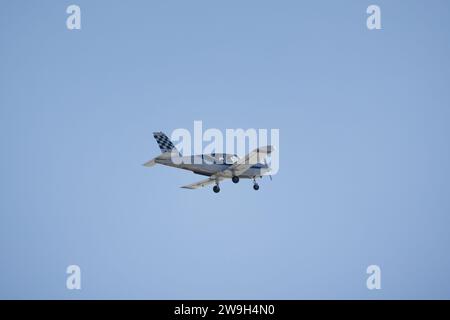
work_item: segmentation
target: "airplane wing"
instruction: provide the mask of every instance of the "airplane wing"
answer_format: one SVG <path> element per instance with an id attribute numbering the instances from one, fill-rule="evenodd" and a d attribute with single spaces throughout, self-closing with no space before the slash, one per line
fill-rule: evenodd
<path id="1" fill-rule="evenodd" d="M 200 181 L 196 183 L 191 184 L 184 186 L 180 187 L 182 188 L 191 189 L 197 189 L 220 181 L 224 179 L 225 178 L 220 177 L 216 177 L 215 175 L 213 176 L 212 176 L 207 179 Z"/>
<path id="2" fill-rule="evenodd" d="M 239 160 L 228 168 L 220 172 L 216 173 L 216 176 L 221 177 L 227 177 L 238 176 L 249 169 L 249 168 L 258 163 L 272 153 L 273 149 L 273 146 L 266 146 L 264 147 L 258 148 L 254 150 L 248 154 L 243 158 Z"/>

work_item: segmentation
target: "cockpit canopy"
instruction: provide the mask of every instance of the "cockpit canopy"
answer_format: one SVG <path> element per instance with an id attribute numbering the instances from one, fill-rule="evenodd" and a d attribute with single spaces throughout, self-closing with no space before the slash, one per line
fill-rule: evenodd
<path id="1" fill-rule="evenodd" d="M 239 157 L 235 154 L 216 153 L 213 153 L 209 154 L 204 154 L 203 157 L 204 161 L 206 162 L 218 164 L 224 164 L 222 163 L 228 164 L 232 164 L 238 161 Z"/>

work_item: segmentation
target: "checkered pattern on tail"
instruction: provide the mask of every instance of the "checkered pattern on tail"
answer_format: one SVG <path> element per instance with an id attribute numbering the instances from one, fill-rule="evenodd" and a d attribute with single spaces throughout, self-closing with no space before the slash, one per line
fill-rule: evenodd
<path id="1" fill-rule="evenodd" d="M 154 132 L 153 135 L 157 142 L 160 148 L 162 153 L 169 152 L 176 148 L 175 147 L 168 137 L 162 132 Z"/>

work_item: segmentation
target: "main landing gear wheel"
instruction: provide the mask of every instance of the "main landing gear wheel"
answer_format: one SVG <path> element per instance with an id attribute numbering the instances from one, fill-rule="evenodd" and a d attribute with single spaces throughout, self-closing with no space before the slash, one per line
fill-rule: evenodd
<path id="1" fill-rule="evenodd" d="M 232 178 L 232 182 L 235 183 L 235 184 L 239 182 L 239 177 L 237 176 L 233 176 Z"/>
<path id="2" fill-rule="evenodd" d="M 219 193 L 220 191 L 220 187 L 217 185 L 216 184 L 213 188 L 213 190 L 215 193 Z"/>
<path id="3" fill-rule="evenodd" d="M 256 177 L 253 177 L 253 181 L 254 183 L 253 188 L 255 191 L 259 190 L 259 186 L 257 182 L 256 181 Z"/>

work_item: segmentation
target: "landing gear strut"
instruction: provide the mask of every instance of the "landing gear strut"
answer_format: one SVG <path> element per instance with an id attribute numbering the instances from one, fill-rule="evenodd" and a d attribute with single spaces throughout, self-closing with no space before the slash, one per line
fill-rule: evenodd
<path id="1" fill-rule="evenodd" d="M 253 188 L 255 191 L 259 190 L 259 186 L 255 179 L 253 179 L 254 185 L 253 184 Z"/>
<path id="2" fill-rule="evenodd" d="M 213 188 L 214 193 L 219 193 L 220 192 L 220 188 L 219 185 L 215 185 Z"/>
<path id="3" fill-rule="evenodd" d="M 233 176 L 232 178 L 232 182 L 235 183 L 235 184 L 239 182 L 239 177 L 237 176 Z"/>

